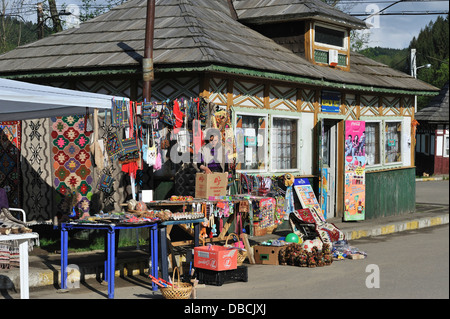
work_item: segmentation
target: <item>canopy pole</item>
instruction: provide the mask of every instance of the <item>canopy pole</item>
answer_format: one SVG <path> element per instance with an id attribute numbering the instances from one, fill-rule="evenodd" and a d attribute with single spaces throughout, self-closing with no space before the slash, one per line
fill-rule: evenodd
<path id="1" fill-rule="evenodd" d="M 144 56 L 142 65 L 143 67 L 143 101 L 150 102 L 151 92 L 151 83 L 154 79 L 153 58 L 154 27 L 155 13 L 155 0 L 147 0 L 147 6 L 146 29 L 145 37 Z"/>

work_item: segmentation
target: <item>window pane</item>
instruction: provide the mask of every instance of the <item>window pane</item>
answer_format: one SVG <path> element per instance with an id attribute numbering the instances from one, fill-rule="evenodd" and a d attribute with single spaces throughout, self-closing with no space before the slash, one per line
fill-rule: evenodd
<path id="1" fill-rule="evenodd" d="M 344 47 L 344 42 L 345 32 L 318 26 L 316 26 L 315 29 L 315 42 L 341 47 Z"/>
<path id="2" fill-rule="evenodd" d="M 401 122 L 393 122 L 395 123 L 389 122 L 391 123 L 386 123 L 385 128 L 385 163 L 392 163 L 401 161 Z"/>
<path id="3" fill-rule="evenodd" d="M 263 123 L 266 119 L 265 117 L 253 116 L 242 115 L 242 122 L 243 146 L 242 148 L 243 152 L 242 156 L 239 156 L 239 164 L 237 168 L 245 170 L 252 169 L 265 169 L 264 157 L 266 152 L 264 151 L 265 147 L 265 129 L 260 129 Z M 260 138 L 263 141 L 259 141 Z"/>
<path id="4" fill-rule="evenodd" d="M 380 164 L 380 127 L 379 123 L 370 123 L 366 122 L 365 136 L 366 136 L 365 150 L 367 165 L 373 165 Z"/>
<path id="5" fill-rule="evenodd" d="M 272 137 L 272 158 L 273 168 L 278 170 L 287 169 L 294 169 L 298 168 L 297 165 L 297 120 L 293 119 L 286 119 L 274 118 L 273 120 Z"/>
<path id="6" fill-rule="evenodd" d="M 449 157 L 449 136 L 445 136 L 444 154 L 445 157 Z"/>

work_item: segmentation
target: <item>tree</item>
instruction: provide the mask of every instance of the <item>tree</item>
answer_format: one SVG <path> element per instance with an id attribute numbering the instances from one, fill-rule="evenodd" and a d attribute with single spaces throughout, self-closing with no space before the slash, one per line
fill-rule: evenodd
<path id="1" fill-rule="evenodd" d="M 434 22 L 430 20 L 430 23 L 421 30 L 418 36 L 413 38 L 411 41 L 408 49 L 416 48 L 416 65 L 419 66 L 431 64 L 432 68 L 420 68 L 417 73 L 417 78 L 440 88 L 449 80 L 449 18 L 447 14 L 446 18 L 439 16 Z M 418 108 L 419 110 L 427 105 L 432 97 L 418 97 Z"/>

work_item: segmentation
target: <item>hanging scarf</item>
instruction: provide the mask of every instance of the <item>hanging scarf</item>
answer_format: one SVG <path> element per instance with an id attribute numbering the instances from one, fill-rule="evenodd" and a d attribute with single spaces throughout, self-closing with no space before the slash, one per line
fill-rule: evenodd
<path id="1" fill-rule="evenodd" d="M 173 112 L 175 119 L 174 128 L 178 128 L 182 127 L 184 114 L 181 112 L 180 107 L 178 100 L 176 100 L 175 99 L 173 108 Z"/>

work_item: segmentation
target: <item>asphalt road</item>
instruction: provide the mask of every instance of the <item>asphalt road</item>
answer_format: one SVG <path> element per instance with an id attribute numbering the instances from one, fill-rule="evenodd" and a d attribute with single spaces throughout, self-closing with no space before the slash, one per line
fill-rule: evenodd
<path id="1" fill-rule="evenodd" d="M 265 300 L 272 299 L 377 299 L 381 298 L 392 299 L 449 299 L 449 228 L 448 224 L 414 231 L 403 232 L 351 241 L 350 244 L 367 253 L 368 257 L 363 260 L 346 260 L 336 261 L 330 266 L 310 269 L 290 266 L 248 265 L 249 282 L 231 282 L 219 287 L 207 285 L 197 290 L 197 300 L 208 299 L 210 304 L 214 304 L 214 300 L 229 302 L 243 302 L 247 299 Z M 30 290 L 30 299 L 107 299 L 107 287 L 94 280 L 90 280 L 65 293 L 60 293 L 55 287 L 35 288 Z M 115 299 L 162 299 L 160 292 L 152 292 L 148 280 L 144 275 L 126 278 L 116 278 Z M 11 293 L 2 297 L 6 298 L 19 298 L 19 294 Z"/>
<path id="2" fill-rule="evenodd" d="M 444 180 L 440 181 L 436 181 L 416 182 L 416 203 L 421 203 L 438 204 L 449 205 L 449 180 Z"/>

